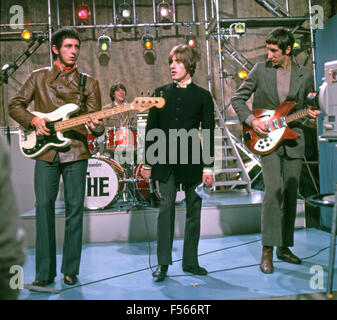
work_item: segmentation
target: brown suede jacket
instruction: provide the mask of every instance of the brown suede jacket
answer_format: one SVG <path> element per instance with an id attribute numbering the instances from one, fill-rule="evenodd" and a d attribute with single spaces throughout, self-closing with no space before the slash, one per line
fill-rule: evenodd
<path id="1" fill-rule="evenodd" d="M 62 106 L 69 103 L 80 105 L 80 91 L 78 90 L 79 76 L 79 70 L 76 68 L 63 72 L 54 65 L 53 67 L 46 67 L 34 71 L 14 97 L 9 101 L 9 113 L 11 117 L 26 129 L 33 129 L 30 124 L 35 115 L 27 109 L 31 101 L 34 100 L 34 111 L 45 113 L 50 113 Z M 60 162 L 68 162 L 86 159 L 90 158 L 90 153 L 88 149 L 87 140 L 88 131 L 83 124 L 64 132 L 64 136 L 71 139 L 71 145 L 63 151 L 52 148 L 41 154 L 35 159 L 52 162 L 57 152 L 59 150 Z M 74 116 L 91 113 L 101 110 L 101 97 L 98 81 L 89 75 L 87 79 L 83 102 L 78 113 Z M 96 136 L 101 136 L 104 132 L 104 126 L 96 128 L 95 132 L 91 132 Z"/>

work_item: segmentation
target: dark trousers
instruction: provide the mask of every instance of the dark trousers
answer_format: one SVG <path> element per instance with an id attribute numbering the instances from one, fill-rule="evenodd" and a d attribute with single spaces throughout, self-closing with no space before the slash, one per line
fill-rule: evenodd
<path id="1" fill-rule="evenodd" d="M 294 229 L 296 216 L 297 194 L 302 164 L 302 159 L 291 159 L 286 155 L 284 145 L 269 154 L 261 157 L 263 175 L 265 186 L 265 193 L 262 208 L 261 220 L 262 246 L 283 246 L 288 247 L 293 246 L 294 238 Z"/>
<path id="2" fill-rule="evenodd" d="M 168 265 L 172 264 L 172 250 L 174 234 L 175 216 L 175 202 L 177 190 L 174 174 L 171 174 L 167 182 L 160 182 L 159 185 L 161 197 L 157 228 L 157 252 L 158 264 L 163 265 Z M 186 216 L 184 237 L 183 260 L 183 265 L 195 266 L 198 265 L 198 246 L 200 235 L 200 222 L 202 199 L 193 191 L 200 183 L 184 185 L 185 189 L 186 207 Z"/>
<path id="3" fill-rule="evenodd" d="M 60 163 L 58 153 L 53 162 L 49 163 L 44 161 L 36 160 L 34 181 L 36 201 L 36 279 L 41 280 L 53 279 L 56 275 L 56 249 L 55 226 L 55 202 L 57 197 L 61 174 L 64 184 L 65 218 L 65 230 L 63 250 L 63 255 L 61 273 L 74 275 L 79 273 L 79 269 L 82 246 L 83 215 L 86 180 L 86 176 L 88 160 L 84 160 L 66 163 Z"/>

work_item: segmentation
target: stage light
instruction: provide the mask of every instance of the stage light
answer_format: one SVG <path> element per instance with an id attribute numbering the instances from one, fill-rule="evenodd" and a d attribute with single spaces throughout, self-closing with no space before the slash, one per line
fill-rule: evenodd
<path id="1" fill-rule="evenodd" d="M 104 34 L 100 36 L 97 41 L 97 45 L 99 49 L 99 52 L 98 57 L 100 65 L 104 66 L 108 65 L 110 58 L 110 53 L 109 53 L 111 46 L 111 38 L 108 36 Z"/>
<path id="2" fill-rule="evenodd" d="M 246 70 L 240 70 L 238 73 L 238 77 L 243 80 L 244 79 L 246 78 L 248 74 Z"/>
<path id="3" fill-rule="evenodd" d="M 245 23 L 235 23 L 234 26 L 234 30 L 236 34 L 244 34 L 246 32 L 246 28 Z"/>
<path id="4" fill-rule="evenodd" d="M 149 34 L 147 34 L 143 36 L 142 40 L 144 49 L 147 50 L 151 50 L 153 47 L 153 36 Z"/>
<path id="5" fill-rule="evenodd" d="M 293 46 L 294 51 L 300 51 L 302 48 L 302 43 L 301 39 L 295 39 Z"/>
<path id="6" fill-rule="evenodd" d="M 171 22 L 171 13 L 172 11 L 170 6 L 166 1 L 162 1 L 158 4 L 157 9 L 157 13 L 159 17 L 159 22 L 162 23 L 167 23 Z"/>
<path id="7" fill-rule="evenodd" d="M 109 51 L 109 50 L 111 46 L 111 38 L 109 36 L 103 35 L 98 38 L 97 43 L 99 50 L 103 52 Z"/>
<path id="8" fill-rule="evenodd" d="M 89 24 L 89 20 L 91 16 L 91 11 L 88 5 L 87 5 L 83 3 L 82 4 L 76 7 L 76 25 L 85 25 Z"/>
<path id="9" fill-rule="evenodd" d="M 189 34 L 185 36 L 185 42 L 188 46 L 193 48 L 197 46 L 197 40 L 196 36 L 192 34 Z"/>
<path id="10" fill-rule="evenodd" d="M 142 38 L 142 43 L 144 50 L 143 54 L 144 58 L 148 65 L 149 64 L 154 64 L 154 62 L 156 59 L 156 54 L 154 50 L 153 49 L 153 45 L 154 37 L 150 34 L 146 33 Z"/>
<path id="11" fill-rule="evenodd" d="M 32 34 L 28 29 L 24 29 L 21 34 L 21 37 L 24 39 L 22 40 L 29 41 L 32 39 Z"/>
<path id="12" fill-rule="evenodd" d="M 131 16 L 132 12 L 130 4 L 125 1 L 124 2 L 120 4 L 119 8 L 118 12 L 119 10 L 120 22 L 123 24 L 130 24 L 131 22 Z"/>

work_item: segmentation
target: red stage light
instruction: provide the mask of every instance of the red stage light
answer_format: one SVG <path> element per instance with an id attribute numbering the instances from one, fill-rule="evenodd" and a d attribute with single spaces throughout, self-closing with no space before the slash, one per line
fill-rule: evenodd
<path id="1" fill-rule="evenodd" d="M 86 19 L 88 16 L 88 11 L 85 9 L 80 9 L 78 15 L 80 19 Z"/>
<path id="2" fill-rule="evenodd" d="M 185 42 L 188 46 L 193 48 L 197 46 L 197 40 L 196 36 L 192 34 L 189 34 L 185 36 Z"/>
<path id="3" fill-rule="evenodd" d="M 196 45 L 196 41 L 194 39 L 190 39 L 188 42 L 188 46 L 191 47 L 195 47 Z"/>

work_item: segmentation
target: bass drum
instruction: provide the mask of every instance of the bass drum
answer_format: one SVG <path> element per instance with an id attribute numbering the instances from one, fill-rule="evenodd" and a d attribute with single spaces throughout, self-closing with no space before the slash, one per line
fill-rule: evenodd
<path id="1" fill-rule="evenodd" d="M 88 159 L 88 164 L 86 184 L 86 195 L 84 203 L 85 208 L 91 210 L 101 209 L 105 208 L 117 200 L 117 197 L 120 192 L 124 190 L 125 186 L 125 181 L 124 183 L 125 176 L 124 169 L 114 160 L 101 157 L 96 157 Z"/>

